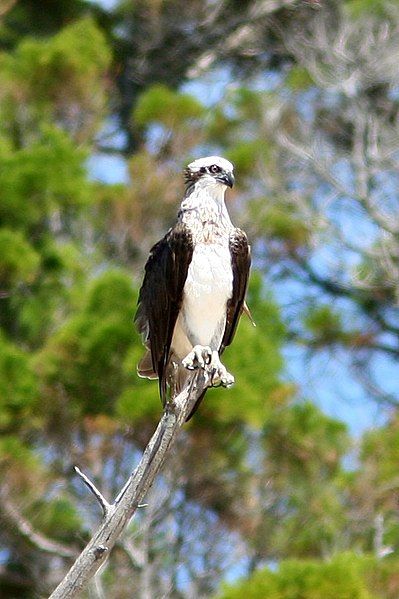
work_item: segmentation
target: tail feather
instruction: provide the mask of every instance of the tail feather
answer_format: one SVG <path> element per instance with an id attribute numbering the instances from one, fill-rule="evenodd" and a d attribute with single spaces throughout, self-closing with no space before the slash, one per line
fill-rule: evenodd
<path id="1" fill-rule="evenodd" d="M 193 376 L 193 372 L 186 369 L 180 364 L 176 367 L 176 362 L 170 360 L 168 365 L 167 372 L 165 373 L 173 389 L 173 393 L 176 394 L 180 393 L 188 383 Z M 158 376 L 153 367 L 151 353 L 148 349 L 137 365 L 137 372 L 140 377 L 151 379 L 157 379 Z M 205 395 L 207 388 L 198 397 L 190 413 L 186 419 L 186 422 L 190 420 L 197 410 Z"/>
<path id="2" fill-rule="evenodd" d="M 140 361 L 137 367 L 137 372 L 140 377 L 144 378 L 153 379 L 157 379 L 158 377 L 157 373 L 155 372 L 153 367 L 151 354 L 150 351 L 146 351 L 146 352 Z"/>

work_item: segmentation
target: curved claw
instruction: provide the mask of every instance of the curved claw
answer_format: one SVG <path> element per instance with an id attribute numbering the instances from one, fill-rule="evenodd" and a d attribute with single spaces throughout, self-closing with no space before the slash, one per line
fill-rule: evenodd
<path id="1" fill-rule="evenodd" d="M 212 352 L 210 348 L 208 347 L 205 348 L 206 352 L 205 363 L 207 365 L 211 364 L 212 358 Z"/>
<path id="2" fill-rule="evenodd" d="M 185 360 L 183 360 L 183 366 L 188 370 L 194 370 L 198 367 L 193 365 L 195 364 L 190 363 L 185 363 Z"/>
<path id="3" fill-rule="evenodd" d="M 226 388 L 230 387 L 235 383 L 235 379 L 233 375 L 231 375 L 224 367 L 221 369 L 214 369 L 212 376 L 212 386 L 216 387 L 218 386 L 222 386 Z"/>
<path id="4" fill-rule="evenodd" d="M 198 368 L 204 368 L 210 365 L 212 368 L 211 381 L 213 386 L 222 386 L 227 388 L 232 386 L 235 381 L 234 376 L 228 372 L 225 366 L 221 362 L 217 351 L 212 351 L 209 346 L 195 345 L 192 350 L 182 361 L 182 365 L 189 370 L 194 370 Z"/>
<path id="5" fill-rule="evenodd" d="M 234 384 L 235 380 L 234 376 L 228 372 L 226 368 L 220 360 L 219 355 L 217 351 L 212 353 L 212 363 L 213 367 L 212 376 L 212 386 L 222 386 L 227 388 L 232 386 Z"/>
<path id="6" fill-rule="evenodd" d="M 212 351 L 210 347 L 206 346 L 196 345 L 192 350 L 182 361 L 183 366 L 189 370 L 193 370 L 199 368 L 199 367 L 203 368 L 211 363 L 212 359 Z"/>

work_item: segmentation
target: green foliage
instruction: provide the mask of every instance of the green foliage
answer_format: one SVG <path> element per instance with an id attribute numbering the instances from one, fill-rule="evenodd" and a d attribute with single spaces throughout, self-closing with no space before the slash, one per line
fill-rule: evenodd
<path id="1" fill-rule="evenodd" d="M 3 152 L 0 158 L 3 167 L 0 172 L 0 222 L 5 226 L 13 228 L 17 227 L 29 232 L 39 226 L 57 210 L 65 212 L 85 204 L 89 201 L 90 186 L 87 181 L 84 163 L 86 152 L 76 148 L 69 136 L 56 127 L 48 126 L 42 128 L 40 138 L 27 147 L 14 151 Z"/>
<path id="2" fill-rule="evenodd" d="M 3 435 L 0 440 L 0 460 L 2 467 L 9 458 L 13 460 L 15 464 L 19 463 L 19 466 L 25 465 L 29 469 L 36 469 L 38 462 L 37 458 L 29 448 L 15 436 L 11 435 Z"/>
<path id="3" fill-rule="evenodd" d="M 172 90 L 165 85 L 158 84 L 151 87 L 141 95 L 138 100 L 132 116 L 134 122 L 140 126 L 146 126 L 152 123 L 157 123 L 172 128 L 178 124 L 180 126 L 185 122 L 200 118 L 204 113 L 204 109 L 201 103 L 195 98 L 189 94 L 179 93 Z"/>
<path id="4" fill-rule="evenodd" d="M 233 105 L 237 114 L 236 118 L 240 122 L 247 120 L 251 123 L 261 120 L 263 113 L 265 100 L 267 102 L 268 95 L 260 93 L 247 87 L 239 87 L 236 91 L 233 97 Z"/>
<path id="5" fill-rule="evenodd" d="M 273 451 L 273 460 L 280 463 L 286 461 L 286 465 L 292 472 L 301 475 L 305 469 L 309 468 L 309 473 L 320 475 L 323 468 L 325 475 L 333 474 L 340 465 L 340 460 L 348 448 L 348 436 L 345 424 L 325 415 L 311 402 L 301 402 L 274 412 L 264 430 L 265 438 L 269 451 Z M 282 454 L 280 448 L 284 448 Z"/>
<path id="6" fill-rule="evenodd" d="M 250 599 L 320 599 L 378 599 L 380 595 L 375 595 L 367 580 L 370 569 L 377 566 L 375 559 L 348 553 L 334 556 L 330 561 L 324 562 L 314 560 L 304 561 L 283 561 L 276 571 L 268 569 L 258 571 L 249 578 L 229 587 L 225 587 L 220 595 L 220 599 L 239 599 L 244 596 Z"/>
<path id="7" fill-rule="evenodd" d="M 39 258 L 38 254 L 30 245 L 21 233 L 4 228 L 0 230 L 0 288 L 7 289 L 22 282 L 27 283 L 31 283 L 34 279 L 38 269 L 39 263 Z"/>
<path id="8" fill-rule="evenodd" d="M 274 199 L 261 197 L 250 201 L 248 207 L 250 216 L 255 220 L 261 230 L 271 238 L 287 244 L 289 248 L 306 247 L 310 239 L 311 231 L 310 223 L 305 222 L 292 206 L 287 206 L 285 201 L 279 202 L 280 198 Z"/>
<path id="9" fill-rule="evenodd" d="M 376 261 L 373 257 L 373 255 L 383 254 L 388 256 L 392 263 L 396 265 L 397 261 L 396 250 L 391 243 L 387 243 L 382 236 L 373 245 L 373 247 L 369 254 L 363 257 L 361 262 L 355 270 L 355 275 L 361 283 L 369 287 L 373 290 L 371 300 L 383 303 L 388 302 L 396 302 L 396 295 L 397 293 L 395 277 L 388 276 L 384 267 L 384 263 Z"/>
<path id="10" fill-rule="evenodd" d="M 30 286 L 24 289 L 24 293 L 16 293 L 10 296 L 9 305 L 9 319 L 14 318 L 14 327 L 17 323 L 20 337 L 31 347 L 39 348 L 50 333 L 54 328 L 60 315 L 65 313 L 74 301 L 81 302 L 80 289 L 80 282 L 83 275 L 85 263 L 76 247 L 71 244 L 61 244 L 57 245 L 46 235 L 38 245 L 41 255 L 41 267 L 40 274 Z M 68 281 L 74 280 L 76 286 L 71 289 L 65 285 L 66 276 Z"/>
<path id="11" fill-rule="evenodd" d="M 269 155 L 269 148 L 260 140 L 253 140 L 255 141 L 241 142 L 231 148 L 227 153 L 227 157 L 234 165 L 240 177 L 249 176 L 253 171 L 254 165 L 259 164 L 263 166 L 267 163 Z"/>
<path id="12" fill-rule="evenodd" d="M 238 119 L 234 119 L 231 114 L 227 114 L 224 105 L 216 105 L 207 115 L 207 125 L 206 127 L 209 138 L 229 147 L 229 140 L 232 132 L 234 132 L 235 128 L 239 123 Z"/>
<path id="13" fill-rule="evenodd" d="M 342 330 L 342 322 L 340 314 L 327 305 L 323 305 L 308 309 L 308 313 L 304 316 L 304 324 L 306 328 L 318 342 L 327 343 L 336 341 Z"/>
<path id="14" fill-rule="evenodd" d="M 136 425 L 143 421 L 148 421 L 155 423 L 158 421 L 161 413 L 161 405 L 159 397 L 158 385 L 158 381 L 151 381 L 139 378 L 136 372 L 137 365 L 143 354 L 143 349 L 139 343 L 127 354 L 124 365 L 124 368 L 127 384 L 121 393 L 116 404 L 116 413 L 121 423 L 125 424 Z"/>
<path id="15" fill-rule="evenodd" d="M 32 369 L 30 363 L 29 356 L 10 342 L 6 340 L 0 331 L 0 431 L 5 431 L 14 430 L 20 428 L 29 416 L 32 407 L 38 398 L 38 382 Z"/>
<path id="16" fill-rule="evenodd" d="M 368 459 L 379 460 L 386 460 L 384 467 L 379 470 L 382 480 L 387 481 L 392 477 L 393 473 L 392 469 L 394 469 L 396 460 L 399 456 L 399 423 L 397 418 L 393 418 L 386 426 L 366 433 L 363 439 L 361 456 L 364 461 Z M 384 472 L 385 468 L 390 469 Z"/>
<path id="17" fill-rule="evenodd" d="M 48 403 L 46 409 L 55 410 L 60 409 L 58 391 L 61 387 L 76 411 L 75 415 L 94 414 L 112 411 L 115 398 L 119 395 L 124 380 L 123 367 L 124 357 L 132 341 L 133 316 L 136 297 L 127 274 L 117 271 L 108 271 L 92 283 L 87 293 L 86 305 L 66 323 L 50 340 L 37 359 L 37 368 L 46 385 Z"/>
<path id="18" fill-rule="evenodd" d="M 294 65 L 289 71 L 286 78 L 286 82 L 287 86 L 295 92 L 303 91 L 315 84 L 312 77 L 307 69 L 303 67 L 298 65 Z"/>
<path id="19" fill-rule="evenodd" d="M 1 46 L 10 49 L 17 43 L 21 36 L 33 35 L 36 36 L 47 36 L 56 33 L 60 28 L 78 18 L 87 11 L 88 6 L 86 0 L 51 0 L 43 11 L 43 5 L 29 0 L 21 0 L 12 7 L 11 3 L 8 3 L 9 8 L 14 10 L 6 11 L 1 15 L 0 24 L 0 30 Z"/>
<path id="20" fill-rule="evenodd" d="M 135 308 L 135 296 L 132 290 L 130 278 L 124 273 L 116 270 L 105 273 L 92 284 L 89 290 L 85 312 L 90 315 L 92 314 L 101 319 L 108 317 L 112 312 L 119 313 L 125 320 L 130 322 Z"/>
<path id="21" fill-rule="evenodd" d="M 274 491 L 284 496 L 285 515 L 282 522 L 276 524 L 273 509 L 258 529 L 255 541 L 258 550 L 265 551 L 271 546 L 277 558 L 286 555 L 306 557 L 319 555 L 327 547 L 332 551 L 337 547 L 341 547 L 341 536 L 346 525 L 346 513 L 342 493 L 342 458 L 348 450 L 349 439 L 346 427 L 341 422 L 326 416 L 310 402 L 292 403 L 276 409 L 271 413 L 264 427 L 263 434 L 264 447 L 267 458 L 267 470 L 270 483 L 270 493 Z"/>
<path id="22" fill-rule="evenodd" d="M 0 271 L 1 289 L 9 292 L 7 297 L 1 300 L 0 322 L 9 334 L 17 334 L 31 345 L 38 346 L 54 324 L 55 312 L 62 313 L 69 292 L 65 276 L 68 271 L 69 281 L 79 277 L 79 266 L 84 264 L 78 249 L 65 242 L 57 243 L 53 230 L 55 225 L 65 236 L 69 234 L 73 219 L 90 201 L 91 184 L 87 180 L 85 164 L 86 152 L 80 148 L 76 148 L 69 136 L 57 127 L 44 124 L 38 137 L 28 146 L 12 151 L 10 147 L 0 147 L 0 224 L 3 228 L 0 239 L 6 246 L 0 257 Z M 75 255 L 71 261 L 71 251 Z"/>
<path id="23" fill-rule="evenodd" d="M 47 501 L 39 500 L 31 506 L 28 516 L 34 519 L 36 527 L 47 535 L 51 535 L 60 540 L 69 540 L 70 535 L 75 535 L 82 527 L 82 518 L 77 512 L 76 507 L 66 498 L 60 497 Z"/>
<path id="24" fill-rule="evenodd" d="M 342 313 L 330 305 L 320 303 L 316 306 L 311 306 L 304 312 L 303 319 L 305 330 L 306 343 L 313 348 L 332 346 L 338 344 L 342 346 L 361 348 L 371 342 L 374 334 L 370 331 L 364 331 L 353 323 L 351 327 L 348 325 L 345 326 L 342 318 Z"/>
<path id="25" fill-rule="evenodd" d="M 23 40 L 13 53 L 0 55 L 0 79 L 1 83 L 0 108 L 2 130 L 9 134 L 17 146 L 24 140 L 36 135 L 38 125 L 51 119 L 64 129 L 75 130 L 76 136 L 81 137 L 80 127 L 83 131 L 96 125 L 104 107 L 105 95 L 102 79 L 109 64 L 110 54 L 103 35 L 91 18 L 85 18 L 66 27 L 52 38 L 46 40 L 28 39 Z M 79 121 L 82 117 L 87 119 L 83 126 Z"/>
<path id="26" fill-rule="evenodd" d="M 395 5 L 395 0 L 393 3 L 386 0 L 345 0 L 345 5 L 347 8 L 351 17 L 354 18 L 358 18 L 364 15 L 374 14 L 381 17 L 389 16 L 390 12 L 390 7 Z"/>
<path id="27" fill-rule="evenodd" d="M 2 488 L 6 489 L 16 497 L 29 500 L 38 493 L 43 492 L 43 487 L 44 469 L 42 461 L 38 453 L 19 437 L 13 431 L 8 434 L 3 434 L 0 438 L 0 473 L 2 480 Z"/>

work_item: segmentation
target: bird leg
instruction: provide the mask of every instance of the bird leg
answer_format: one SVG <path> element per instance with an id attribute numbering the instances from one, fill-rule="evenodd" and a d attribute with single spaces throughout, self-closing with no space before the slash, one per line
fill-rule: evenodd
<path id="1" fill-rule="evenodd" d="M 212 354 L 211 363 L 210 361 L 212 376 L 211 380 L 212 382 L 212 386 L 218 386 L 229 387 L 233 385 L 235 381 L 234 376 L 228 372 L 226 368 L 220 360 L 218 351 L 213 351 Z"/>
<path id="2" fill-rule="evenodd" d="M 200 367 L 203 368 L 211 363 L 212 355 L 212 351 L 209 346 L 195 345 L 192 350 L 182 361 L 183 366 L 189 370 L 193 370 Z"/>
<path id="3" fill-rule="evenodd" d="M 195 345 L 192 350 L 182 361 L 183 366 L 189 370 L 193 370 L 199 368 L 205 369 L 207 365 L 211 374 L 211 378 L 212 386 L 220 386 L 229 387 L 233 385 L 235 381 L 234 376 L 230 374 L 220 360 L 218 351 L 212 351 L 209 346 Z"/>

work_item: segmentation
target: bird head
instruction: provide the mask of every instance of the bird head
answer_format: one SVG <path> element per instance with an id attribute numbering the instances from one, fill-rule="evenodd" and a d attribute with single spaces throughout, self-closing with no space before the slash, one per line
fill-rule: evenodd
<path id="1" fill-rule="evenodd" d="M 200 182 L 205 186 L 227 186 L 232 188 L 234 183 L 233 165 L 227 160 L 221 157 L 215 156 L 211 156 L 209 157 L 201 158 L 194 161 L 189 164 L 184 171 L 185 179 L 187 186 Z"/>

